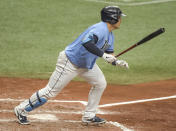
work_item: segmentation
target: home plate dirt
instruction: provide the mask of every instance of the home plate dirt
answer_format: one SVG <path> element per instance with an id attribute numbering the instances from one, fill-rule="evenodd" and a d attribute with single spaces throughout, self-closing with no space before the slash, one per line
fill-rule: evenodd
<path id="1" fill-rule="evenodd" d="M 86 130 L 95 131 L 158 131 L 162 130 L 175 131 L 176 129 L 176 80 L 171 80 L 159 81 L 150 83 L 146 83 L 133 85 L 112 85 L 108 84 L 107 88 L 104 93 L 101 100 L 97 115 L 107 120 L 107 123 L 103 125 L 93 126 L 88 126 L 82 125 L 81 121 L 81 117 L 86 105 L 88 97 L 88 93 L 90 89 L 90 85 L 84 82 L 72 82 L 66 87 L 62 91 L 58 96 L 52 99 L 47 103 L 43 106 L 35 110 L 29 114 L 30 125 L 19 125 L 15 116 L 14 117 L 13 108 L 25 99 L 29 98 L 34 92 L 43 87 L 47 84 L 48 80 L 33 79 L 15 78 L 2 78 L 1 76 L 0 81 L 0 131 L 52 131 L 80 131 L 88 131 Z"/>

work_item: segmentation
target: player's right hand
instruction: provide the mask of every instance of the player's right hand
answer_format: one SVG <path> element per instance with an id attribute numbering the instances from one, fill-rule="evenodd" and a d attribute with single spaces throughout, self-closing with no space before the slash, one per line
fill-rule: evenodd
<path id="1" fill-rule="evenodd" d="M 114 56 L 110 54 L 104 53 L 102 57 L 103 59 L 109 63 L 112 63 L 113 61 L 117 61 L 116 60 L 115 56 Z"/>
<path id="2" fill-rule="evenodd" d="M 129 66 L 127 62 L 123 60 L 117 60 L 113 62 L 112 61 L 112 65 L 123 67 L 127 69 L 129 69 Z"/>

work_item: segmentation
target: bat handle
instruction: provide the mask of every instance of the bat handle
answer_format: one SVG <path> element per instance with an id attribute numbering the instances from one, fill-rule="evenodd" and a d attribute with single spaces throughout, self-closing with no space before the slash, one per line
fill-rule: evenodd
<path id="1" fill-rule="evenodd" d="M 133 48 L 137 46 L 137 44 L 135 44 L 133 45 L 127 49 L 115 56 L 116 58 L 125 53 Z"/>

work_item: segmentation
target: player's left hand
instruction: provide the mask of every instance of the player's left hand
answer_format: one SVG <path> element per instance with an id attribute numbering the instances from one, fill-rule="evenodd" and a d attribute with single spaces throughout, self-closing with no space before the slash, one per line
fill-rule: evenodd
<path id="1" fill-rule="evenodd" d="M 123 60 L 117 60 L 113 62 L 112 61 L 112 65 L 123 67 L 129 69 L 129 66 L 127 62 Z"/>

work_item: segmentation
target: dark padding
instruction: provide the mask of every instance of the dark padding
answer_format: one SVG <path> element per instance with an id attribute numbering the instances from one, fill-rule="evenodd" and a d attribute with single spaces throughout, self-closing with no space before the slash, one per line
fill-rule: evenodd
<path id="1" fill-rule="evenodd" d="M 83 45 L 87 50 L 93 54 L 98 56 L 101 57 L 103 56 L 104 52 L 96 46 L 97 40 L 98 42 L 98 37 L 95 35 L 94 34 L 92 38 L 90 35 L 91 40 L 85 43 L 83 43 Z"/>

